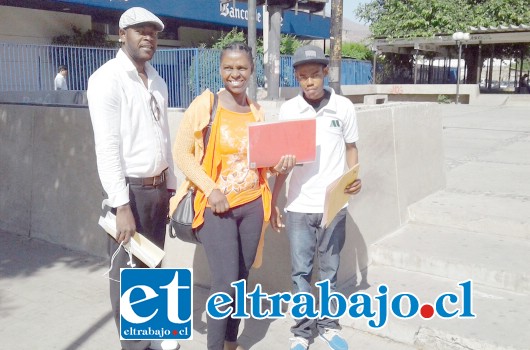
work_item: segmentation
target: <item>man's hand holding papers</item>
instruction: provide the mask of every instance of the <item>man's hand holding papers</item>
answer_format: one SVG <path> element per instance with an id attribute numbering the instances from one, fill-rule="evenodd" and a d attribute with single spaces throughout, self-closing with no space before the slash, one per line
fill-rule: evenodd
<path id="1" fill-rule="evenodd" d="M 320 227 L 326 228 L 330 224 L 337 214 L 347 203 L 351 194 L 355 194 L 359 192 L 361 187 L 361 181 L 357 179 L 359 170 L 359 164 L 357 164 L 329 185 L 326 190 L 326 194 L 324 206 L 324 212 Z"/>

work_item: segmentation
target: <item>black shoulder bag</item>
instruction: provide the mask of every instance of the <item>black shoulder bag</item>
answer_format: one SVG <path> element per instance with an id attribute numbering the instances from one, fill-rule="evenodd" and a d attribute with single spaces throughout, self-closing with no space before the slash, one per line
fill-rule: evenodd
<path id="1" fill-rule="evenodd" d="M 170 232 L 169 234 L 172 239 L 176 237 L 185 242 L 197 244 L 200 243 L 196 230 L 192 228 L 192 223 L 195 215 L 194 208 L 194 203 L 196 190 L 195 187 L 191 186 L 185 195 L 178 204 L 171 217 L 170 224 Z M 218 95 L 214 93 L 214 99 L 211 111 L 210 119 L 209 123 L 203 131 L 204 153 L 206 153 L 212 126 L 216 112 L 218 100 Z M 201 165 L 204 158 L 204 154 L 201 160 Z"/>

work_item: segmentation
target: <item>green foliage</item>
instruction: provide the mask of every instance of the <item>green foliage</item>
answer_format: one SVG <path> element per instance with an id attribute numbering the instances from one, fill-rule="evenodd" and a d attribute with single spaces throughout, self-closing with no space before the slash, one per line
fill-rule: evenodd
<path id="1" fill-rule="evenodd" d="M 343 43 L 342 48 L 342 57 L 348 57 L 359 60 L 372 60 L 373 54 L 370 49 L 369 49 L 364 45 L 360 43 L 346 42 L 348 43 Z"/>
<path id="2" fill-rule="evenodd" d="M 293 35 L 285 34 L 281 34 L 280 49 L 280 54 L 287 55 L 293 55 L 296 50 L 300 47 L 306 44 L 305 43 L 305 42 L 298 39 Z"/>
<path id="3" fill-rule="evenodd" d="M 370 29 L 375 37 L 401 38 L 420 37 L 427 37 L 441 33 L 451 33 L 457 31 L 467 31 L 470 26 L 493 26 L 513 24 L 517 25 L 530 23 L 530 12 L 528 8 L 528 0 L 432 0 L 428 1 L 422 0 L 374 0 L 358 7 L 355 14 L 364 21 L 370 24 Z"/>
<path id="4" fill-rule="evenodd" d="M 52 38 L 52 44 L 74 46 L 81 46 L 104 47 L 116 47 L 117 45 L 115 42 L 109 41 L 107 35 L 101 32 L 93 30 L 88 30 L 84 32 L 79 28 L 75 26 L 72 26 L 73 35 L 60 35 Z"/>
<path id="5" fill-rule="evenodd" d="M 230 32 L 226 33 L 226 34 L 223 32 L 220 37 L 212 46 L 213 49 L 221 49 L 227 45 L 233 42 L 239 41 L 240 42 L 247 42 L 246 37 L 243 31 L 238 31 L 237 28 L 233 28 Z"/>
<path id="6" fill-rule="evenodd" d="M 237 28 L 233 28 L 230 32 L 222 34 L 212 46 L 212 48 L 217 49 L 221 49 L 227 45 L 233 42 L 238 41 L 243 42 L 247 42 L 247 37 L 243 31 L 238 31 Z M 298 39 L 293 35 L 285 34 L 281 34 L 280 49 L 280 54 L 291 55 L 296 51 L 296 49 L 305 44 L 305 42 Z M 256 52 L 259 54 L 263 54 L 263 39 L 258 37 L 257 42 Z"/>
<path id="7" fill-rule="evenodd" d="M 472 25 L 493 26 L 515 24 L 517 25 L 522 24 L 530 24 L 530 13 L 528 0 L 488 0 L 486 1 L 480 1 L 475 8 Z"/>
<path id="8" fill-rule="evenodd" d="M 438 95 L 437 100 L 438 103 L 443 104 L 447 104 L 451 103 L 451 99 L 448 96 L 444 95 Z"/>
<path id="9" fill-rule="evenodd" d="M 370 29 L 375 37 L 405 38 L 410 37 L 425 37 L 444 32 L 452 32 L 463 28 L 461 25 L 467 21 L 466 19 L 471 7 L 466 0 L 434 0 L 430 1 L 420 0 L 410 0 L 406 1 L 396 0 L 379 1 L 374 0 L 359 7 L 356 12 L 357 16 L 363 20 L 370 23 Z"/>

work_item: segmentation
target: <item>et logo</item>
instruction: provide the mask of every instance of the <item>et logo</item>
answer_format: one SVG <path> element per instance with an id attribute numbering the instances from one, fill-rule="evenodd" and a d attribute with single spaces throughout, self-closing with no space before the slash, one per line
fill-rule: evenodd
<path id="1" fill-rule="evenodd" d="M 191 340 L 193 332 L 193 305 L 192 290 L 193 282 L 191 269 L 133 268 L 121 269 L 120 300 L 120 313 L 121 317 L 120 328 L 120 339 L 125 340 L 162 340 L 166 339 L 181 340 Z"/>

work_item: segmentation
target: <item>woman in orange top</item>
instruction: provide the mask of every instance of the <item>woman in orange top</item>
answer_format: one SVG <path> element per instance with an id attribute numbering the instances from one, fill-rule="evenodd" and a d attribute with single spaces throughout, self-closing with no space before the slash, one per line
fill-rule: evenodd
<path id="1" fill-rule="evenodd" d="M 246 93 L 247 86 L 254 68 L 251 50 L 246 44 L 237 42 L 224 47 L 221 54 L 220 72 L 225 88 L 218 93 L 218 105 L 206 151 L 204 149 L 203 130 L 209 123 L 213 94 L 207 90 L 193 101 L 185 113 L 177 134 L 173 152 L 176 163 L 187 179 L 171 202 L 172 211 L 192 184 L 196 187 L 194 228 L 199 228 L 198 235 L 204 247 L 210 269 L 211 281 L 210 295 L 221 292 L 234 296 L 234 291 L 230 284 L 235 281 L 247 278 L 251 267 L 255 259 L 262 234 L 263 223 L 269 221 L 271 209 L 271 193 L 267 181 L 267 171 L 284 174 L 289 172 L 295 164 L 295 157 L 289 155 L 283 156 L 275 167 L 254 169 L 249 168 L 246 151 L 248 142 L 247 123 L 263 120 L 263 113 L 258 104 L 250 100 Z M 243 350 L 236 342 L 238 332 L 239 320 L 229 317 L 222 319 L 213 319 L 208 316 L 207 323 L 207 341 L 209 350 Z"/>

